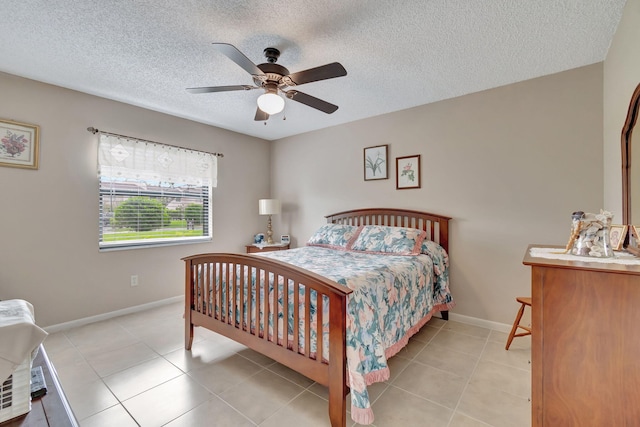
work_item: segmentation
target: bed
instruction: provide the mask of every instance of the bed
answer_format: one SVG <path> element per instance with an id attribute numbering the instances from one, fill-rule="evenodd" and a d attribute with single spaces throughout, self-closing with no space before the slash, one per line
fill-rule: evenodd
<path id="1" fill-rule="evenodd" d="M 209 253 L 185 257 L 185 349 L 191 350 L 194 326 L 201 326 L 230 338 L 328 387 L 329 395 L 329 417 L 332 427 L 346 426 L 347 394 L 351 391 L 351 418 L 361 424 L 371 424 L 373 417 L 366 386 L 390 378 L 386 361 L 406 345 L 409 339 L 438 311 L 448 320 L 448 311 L 454 304 L 448 285 L 448 217 L 410 210 L 376 208 L 347 211 L 326 216 L 327 221 L 302 248 L 256 254 Z"/>

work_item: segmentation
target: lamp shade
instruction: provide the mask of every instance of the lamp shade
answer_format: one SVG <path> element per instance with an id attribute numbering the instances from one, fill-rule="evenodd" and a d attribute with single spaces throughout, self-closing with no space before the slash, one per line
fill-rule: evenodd
<path id="1" fill-rule="evenodd" d="M 267 92 L 267 93 L 260 95 L 257 100 L 258 107 L 264 112 L 270 115 L 273 115 L 281 112 L 284 108 L 285 102 L 283 98 L 275 93 L 271 92 Z"/>
<path id="2" fill-rule="evenodd" d="M 275 215 L 280 214 L 281 206 L 279 200 L 275 199 L 259 199 L 259 215 Z"/>

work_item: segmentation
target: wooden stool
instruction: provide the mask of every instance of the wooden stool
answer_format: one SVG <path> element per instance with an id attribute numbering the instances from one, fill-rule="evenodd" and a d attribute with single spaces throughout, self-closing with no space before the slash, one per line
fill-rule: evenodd
<path id="1" fill-rule="evenodd" d="M 521 337 L 531 335 L 531 327 L 521 326 L 520 323 L 522 317 L 526 306 L 531 307 L 532 302 L 530 297 L 517 297 L 516 301 L 520 303 L 521 305 L 508 338 L 505 348 L 508 351 L 512 342 L 515 337 Z M 522 328 L 525 332 L 520 333 L 516 334 L 518 328 Z"/>

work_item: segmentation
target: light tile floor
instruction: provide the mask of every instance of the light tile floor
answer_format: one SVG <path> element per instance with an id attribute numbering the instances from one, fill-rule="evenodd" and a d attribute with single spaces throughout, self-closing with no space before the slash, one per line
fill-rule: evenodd
<path id="1" fill-rule="evenodd" d="M 52 334 L 44 343 L 76 416 L 83 427 L 116 426 L 155 426 L 186 427 L 209 426 L 306 426 L 329 426 L 326 388 L 247 348 L 202 328 L 197 328 L 192 351 L 184 351 L 183 304 L 172 304 Z M 530 337 L 515 339 L 509 351 L 504 350 L 507 334 L 461 323 L 434 318 L 414 336 L 403 350 L 390 360 L 391 380 L 368 387 L 375 417 L 374 426 L 489 427 L 530 426 Z M 347 426 L 357 426 L 351 420 L 347 413 Z"/>

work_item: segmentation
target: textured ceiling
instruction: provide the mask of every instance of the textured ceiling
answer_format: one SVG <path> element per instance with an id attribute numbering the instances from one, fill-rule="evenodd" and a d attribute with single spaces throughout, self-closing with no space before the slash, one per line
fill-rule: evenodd
<path id="1" fill-rule="evenodd" d="M 271 140 L 425 104 L 603 61 L 621 16 L 625 0 L 410 0 L 400 1 L 328 0 L 249 1 L 229 0 L 0 0 L 3 29 L 0 38 L 0 71 L 175 115 L 261 138 Z M 253 84 L 250 74 L 210 46 L 214 41 L 233 44 L 256 64 L 264 62 L 263 48 L 276 46 L 282 53 L 277 63 L 288 68 L 291 73 L 337 61 L 347 69 L 348 76 L 297 86 L 298 90 L 340 106 L 336 112 L 329 115 L 288 99 L 284 113 L 274 116 L 266 123 L 253 121 L 259 90 L 194 95 L 186 92 L 186 87 Z"/>

